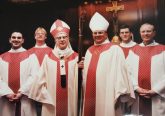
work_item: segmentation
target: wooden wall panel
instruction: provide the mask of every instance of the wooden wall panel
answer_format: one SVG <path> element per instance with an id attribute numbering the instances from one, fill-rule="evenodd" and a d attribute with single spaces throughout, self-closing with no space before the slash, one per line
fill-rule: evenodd
<path id="1" fill-rule="evenodd" d="M 118 2 L 118 5 L 124 5 L 124 11 L 119 11 L 118 14 L 118 18 L 119 24 L 125 23 L 129 25 L 133 28 L 133 31 L 135 35 L 135 41 L 140 42 L 141 42 L 141 40 L 139 36 L 139 28 L 141 23 L 146 22 L 157 23 L 158 12 L 157 9 L 157 0 L 125 0 Z M 89 24 L 90 19 L 92 16 L 96 11 L 100 13 L 109 21 L 110 25 L 109 29 L 108 30 L 110 38 L 114 35 L 113 29 L 112 16 L 112 12 L 106 12 L 106 7 L 108 7 L 112 6 L 112 3 L 106 3 L 98 4 L 90 3 L 92 4 L 85 5 L 81 5 L 79 8 L 79 12 L 80 12 L 85 9 L 87 17 L 85 27 L 84 25 L 85 30 L 89 30 L 83 34 L 87 37 L 85 38 L 91 38 L 91 36 L 89 32 L 90 31 L 89 27 L 88 23 Z"/>

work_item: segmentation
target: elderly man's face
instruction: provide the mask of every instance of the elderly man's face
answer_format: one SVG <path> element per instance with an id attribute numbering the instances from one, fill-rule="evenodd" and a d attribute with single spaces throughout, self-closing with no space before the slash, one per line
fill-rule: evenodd
<path id="1" fill-rule="evenodd" d="M 104 42 L 107 38 L 107 33 L 104 31 L 94 31 L 92 34 L 94 40 L 96 44 L 100 44 Z"/>
<path id="2" fill-rule="evenodd" d="M 145 24 L 141 26 L 140 30 L 140 34 L 142 39 L 144 43 L 150 43 L 153 39 L 155 35 L 154 27 L 153 26 L 148 24 Z"/>
<path id="3" fill-rule="evenodd" d="M 9 40 L 9 42 L 10 42 L 13 49 L 17 49 L 21 47 L 23 46 L 21 45 L 25 42 L 24 41 L 22 34 L 19 32 L 13 32 Z"/>
<path id="4" fill-rule="evenodd" d="M 55 37 L 55 41 L 58 48 L 62 50 L 66 49 L 69 43 L 69 38 L 68 34 L 65 33 L 61 33 L 59 34 Z"/>

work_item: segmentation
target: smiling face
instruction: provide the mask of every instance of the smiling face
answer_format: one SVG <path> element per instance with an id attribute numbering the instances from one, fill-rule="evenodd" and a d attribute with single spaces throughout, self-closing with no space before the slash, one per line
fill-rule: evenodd
<path id="1" fill-rule="evenodd" d="M 107 32 L 103 31 L 94 31 L 92 34 L 94 40 L 96 44 L 100 44 L 104 42 L 107 38 Z"/>
<path id="2" fill-rule="evenodd" d="M 17 49 L 21 47 L 23 46 L 21 45 L 25 42 L 24 41 L 22 34 L 19 32 L 13 32 L 11 35 L 10 40 L 9 38 L 9 43 L 10 43 L 13 49 Z"/>
<path id="3" fill-rule="evenodd" d="M 143 24 L 140 28 L 140 34 L 144 44 L 147 45 L 151 43 L 152 42 L 156 32 L 155 33 L 154 26 L 150 24 Z"/>
<path id="4" fill-rule="evenodd" d="M 57 34 L 57 35 L 55 38 L 54 36 L 56 44 L 58 48 L 62 50 L 66 49 L 69 43 L 69 37 L 67 33 L 62 32 L 62 33 Z"/>

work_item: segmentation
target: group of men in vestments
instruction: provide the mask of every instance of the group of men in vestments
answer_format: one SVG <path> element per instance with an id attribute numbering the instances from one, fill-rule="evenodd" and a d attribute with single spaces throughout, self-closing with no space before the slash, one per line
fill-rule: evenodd
<path id="1" fill-rule="evenodd" d="M 22 47 L 24 40 L 23 34 L 19 31 L 14 31 L 11 35 L 9 39 L 12 49 L 0 55 L 0 116 L 78 116 L 122 116 L 128 114 L 138 116 L 136 115 L 151 116 L 165 116 L 165 46 L 155 42 L 154 38 L 156 33 L 154 25 L 149 23 L 142 24 L 140 28 L 140 32 L 142 43 L 138 44 L 133 41 L 133 34 L 129 26 L 123 24 L 119 29 L 119 34 L 121 41 L 119 45 L 118 45 L 109 41 L 107 30 L 109 26 L 108 22 L 100 13 L 96 12 L 92 17 L 89 24 L 94 42 L 92 46 L 87 49 L 85 56 L 82 61 L 78 61 L 78 55 L 72 48 L 69 39 L 70 28 L 68 24 L 58 18 L 51 27 L 50 32 L 54 39 L 55 44 L 54 49 L 47 46 L 45 42 L 47 38 L 47 31 L 42 27 L 38 27 L 35 32 L 34 37 L 36 41 L 36 45 L 32 49 L 27 50 Z M 78 68 L 82 68 L 82 87 L 81 91 L 78 91 Z M 82 93 L 81 99 L 78 99 L 78 92 Z M 80 100 L 81 107 L 78 107 L 78 100 Z"/>

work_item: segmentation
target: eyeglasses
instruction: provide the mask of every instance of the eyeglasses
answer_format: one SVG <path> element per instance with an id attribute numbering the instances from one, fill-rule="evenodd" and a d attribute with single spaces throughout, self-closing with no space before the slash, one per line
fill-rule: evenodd
<path id="1" fill-rule="evenodd" d="M 13 36 L 10 38 L 14 39 L 18 38 L 16 39 L 21 39 L 22 37 L 17 36 L 19 37 Z"/>
<path id="2" fill-rule="evenodd" d="M 46 35 L 46 33 L 35 33 L 35 35 Z"/>
<path id="3" fill-rule="evenodd" d="M 60 40 L 61 39 L 65 39 L 69 37 L 67 36 L 59 36 L 61 37 L 56 37 L 56 39 Z"/>

